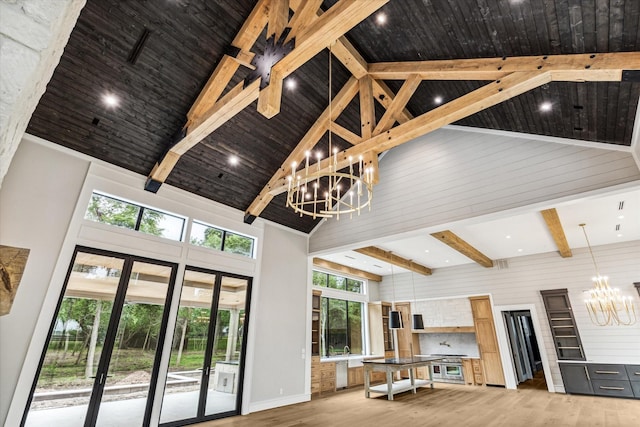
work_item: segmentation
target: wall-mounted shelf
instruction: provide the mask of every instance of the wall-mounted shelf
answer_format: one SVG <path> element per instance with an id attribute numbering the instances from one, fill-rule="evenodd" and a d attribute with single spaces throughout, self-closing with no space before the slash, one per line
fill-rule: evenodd
<path id="1" fill-rule="evenodd" d="M 412 330 L 413 333 L 475 333 L 475 326 L 445 326 L 443 327 L 427 327 L 423 330 Z"/>

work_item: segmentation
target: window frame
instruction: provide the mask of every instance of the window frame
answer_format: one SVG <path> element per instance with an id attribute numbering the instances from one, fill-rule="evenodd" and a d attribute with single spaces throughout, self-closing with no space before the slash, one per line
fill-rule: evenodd
<path id="1" fill-rule="evenodd" d="M 202 220 L 191 219 L 190 235 L 188 241 L 189 244 L 196 247 L 205 248 L 236 255 L 243 256 L 254 259 L 256 257 L 257 237 L 247 235 L 236 231 L 230 230 L 201 221 Z M 202 245 L 198 245 L 191 242 L 193 226 L 195 224 L 217 230 L 222 232 L 220 249 Z M 245 255 L 234 252 L 226 251 L 225 248 L 226 239 L 228 234 L 240 236 L 248 239 L 252 242 L 251 246 L 250 255 Z"/>
<path id="2" fill-rule="evenodd" d="M 172 241 L 179 242 L 183 242 L 186 234 L 186 229 L 189 218 L 185 216 L 174 213 L 136 202 L 117 196 L 97 190 L 92 190 L 88 203 L 84 210 L 83 219 L 91 222 L 130 230 Z M 133 228 L 130 228 L 96 220 L 87 217 L 87 215 L 91 201 L 94 195 L 102 197 L 133 206 L 138 207 L 137 217 Z M 180 235 L 178 239 L 174 239 L 165 236 L 150 234 L 140 229 L 145 211 L 151 211 L 182 220 L 182 225 L 180 229 Z"/>
<path id="3" fill-rule="evenodd" d="M 316 290 L 321 292 L 321 303 L 320 310 L 322 314 L 324 308 L 323 299 L 328 298 L 347 301 L 347 302 L 362 303 L 361 316 L 362 340 L 362 355 L 368 354 L 370 346 L 369 325 L 369 309 L 368 305 L 369 301 L 368 284 L 368 280 L 363 278 L 350 275 L 338 274 L 333 271 L 314 267 L 312 269 L 311 286 L 312 290 Z M 348 280 L 355 280 L 361 282 L 361 293 L 333 288 L 326 286 L 313 285 L 313 274 L 314 272 L 341 277 L 345 279 L 345 286 Z M 327 351 L 328 347 L 323 350 L 321 345 L 320 354 L 321 359 L 330 357 L 322 352 Z M 320 337 L 323 342 L 322 331 L 321 330 Z M 350 329 L 350 325 L 347 322 L 347 328 Z M 328 275 L 327 277 L 327 286 L 328 284 Z M 348 304 L 347 306 L 347 314 L 348 312 Z M 346 319 L 348 321 L 348 315 Z"/>

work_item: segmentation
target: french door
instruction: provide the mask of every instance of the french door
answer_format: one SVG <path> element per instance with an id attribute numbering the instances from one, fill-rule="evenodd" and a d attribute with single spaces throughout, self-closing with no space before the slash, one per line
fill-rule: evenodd
<path id="1" fill-rule="evenodd" d="M 169 312 L 170 300 L 176 275 L 176 264 L 87 248 L 78 247 L 75 252 L 41 360 L 22 422 L 24 426 L 131 426 L 148 426 Z"/>
<path id="2" fill-rule="evenodd" d="M 191 267 L 187 267 L 185 271 L 165 388 L 159 422 L 164 426 L 173 426 L 240 414 L 246 341 L 246 333 L 252 280 L 248 277 Z"/>

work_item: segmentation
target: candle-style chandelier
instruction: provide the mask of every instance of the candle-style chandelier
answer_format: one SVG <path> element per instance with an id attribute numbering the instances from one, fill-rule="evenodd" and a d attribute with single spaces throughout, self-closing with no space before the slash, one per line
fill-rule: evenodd
<path id="1" fill-rule="evenodd" d="M 361 155 L 357 160 L 350 156 L 348 160 L 349 166 L 338 170 L 338 148 L 332 146 L 332 123 L 333 119 L 332 108 L 332 54 L 330 45 L 329 50 L 328 131 L 328 158 L 325 162 L 325 168 L 321 167 L 323 155 L 320 150 L 315 153 L 316 164 L 311 164 L 312 153 L 308 150 L 305 154 L 306 159 L 299 165 L 295 161 L 291 165 L 291 173 L 288 177 L 287 205 L 300 215 L 307 215 L 316 218 L 326 218 L 335 217 L 339 219 L 341 214 L 349 214 L 351 218 L 354 212 L 359 215 L 362 210 L 366 208 L 370 210 L 373 193 L 374 168 L 365 164 Z M 299 171 L 298 166 L 303 166 Z"/>
<path id="2" fill-rule="evenodd" d="M 618 288 L 610 288 L 608 281 L 608 277 L 600 275 L 585 229 L 585 224 L 579 224 L 583 231 L 596 272 L 596 276 L 592 278 L 595 286 L 587 292 L 588 297 L 584 300 L 591 320 L 595 324 L 600 326 L 617 325 L 631 325 L 636 323 L 636 314 L 631 296 L 622 296 Z"/>

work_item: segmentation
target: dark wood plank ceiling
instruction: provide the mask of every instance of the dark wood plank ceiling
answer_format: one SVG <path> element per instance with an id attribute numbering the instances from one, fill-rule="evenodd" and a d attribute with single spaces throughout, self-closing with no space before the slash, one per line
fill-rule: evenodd
<path id="1" fill-rule="evenodd" d="M 193 0 L 88 0 L 52 79 L 28 126 L 29 133 L 147 176 L 185 124 L 187 112 L 254 5 L 254 0 L 205 1 Z M 368 62 L 407 61 L 630 51 L 640 51 L 640 2 L 633 0 L 606 2 L 590 0 L 392 0 L 381 10 L 388 16 L 385 25 L 378 25 L 373 15 L 346 35 Z M 328 55 L 325 50 L 289 76 L 298 83 L 295 89 L 284 89 L 281 112 L 270 120 L 257 113 L 255 102 L 183 156 L 166 183 L 244 211 L 250 204 L 327 105 Z M 469 117 L 455 124 L 569 138 L 629 146 L 640 89 L 640 83 L 566 83 L 554 82 Z M 446 102 L 481 86 L 484 82 L 446 81 L 423 81 L 407 107 L 415 115 L 437 108 L 434 98 L 440 95 Z M 260 216 L 308 233 L 318 222 L 297 216 L 285 206 L 283 195 L 276 197 Z M 357 97 L 336 122 L 356 133 L 359 129 L 359 109 Z M 333 91 L 334 95 L 349 77 L 349 71 L 333 60 Z M 100 98 L 109 91 L 121 98 L 118 108 L 105 108 Z M 146 28 L 147 37 L 135 60 L 130 57 Z M 539 105 L 545 100 L 553 104 L 551 112 L 540 112 Z M 237 167 L 228 164 L 228 156 L 235 155 L 241 160 Z M 396 93 L 402 83 L 389 81 L 389 85 Z M 340 147 L 348 144 L 334 136 Z M 255 48 L 265 45 L 261 36 Z M 336 1 L 325 1 L 325 10 Z M 241 80 L 241 74 L 231 84 Z"/>

